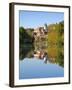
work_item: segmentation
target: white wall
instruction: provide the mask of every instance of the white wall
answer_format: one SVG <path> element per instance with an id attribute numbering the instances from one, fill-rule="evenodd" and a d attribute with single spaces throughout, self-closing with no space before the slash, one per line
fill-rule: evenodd
<path id="1" fill-rule="evenodd" d="M 55 4 L 59 5 L 57 4 L 66 5 L 71 5 L 72 4 L 72 0 L 0 0 L 0 90 L 5 89 L 3 90 L 7 90 L 12 89 L 8 86 L 9 74 L 9 2 L 20 2 L 33 3 L 48 4 Z M 20 89 L 24 90 L 22 89 L 29 90 L 27 89 L 31 90 L 35 89 L 35 90 L 39 89 L 46 90 L 44 89 L 48 90 L 46 89 L 53 90 L 53 89 L 56 90 L 60 89 L 61 90 L 61 89 L 66 90 L 71 90 L 72 88 L 72 84 L 69 85 L 60 85 L 50 86 L 46 86 L 32 87 L 28 87 L 18 88 L 13 88 L 16 89 L 22 90 Z M 71 14 L 72 16 L 72 12 L 71 10 Z M 72 10 L 72 5 L 71 8 Z M 72 65 L 72 61 L 71 64 Z M 70 67 L 72 68 L 72 66 Z M 72 27 L 71 28 L 72 30 Z M 72 39 L 72 36 L 71 37 Z"/>

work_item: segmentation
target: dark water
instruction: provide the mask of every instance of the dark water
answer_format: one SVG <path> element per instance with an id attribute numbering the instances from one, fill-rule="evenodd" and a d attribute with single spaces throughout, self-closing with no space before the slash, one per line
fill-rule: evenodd
<path id="1" fill-rule="evenodd" d="M 19 79 L 26 79 L 39 78 L 46 78 L 59 77 L 64 77 L 64 68 L 61 67 L 55 64 L 49 63 L 45 64 L 44 61 L 36 58 L 32 58 L 28 59 L 30 58 L 26 58 L 22 61 L 20 61 L 19 68 Z"/>

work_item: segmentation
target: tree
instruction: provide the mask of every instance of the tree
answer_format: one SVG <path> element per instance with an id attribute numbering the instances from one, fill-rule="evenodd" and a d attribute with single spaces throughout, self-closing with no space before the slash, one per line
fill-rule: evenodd
<path id="1" fill-rule="evenodd" d="M 33 39 L 32 35 L 32 31 L 28 30 L 30 31 L 28 33 L 27 30 L 22 27 L 20 27 L 19 30 L 19 59 L 21 60 L 28 56 L 32 57 L 30 56 L 32 56 L 32 52 L 30 51 L 33 51 L 34 47 Z"/>

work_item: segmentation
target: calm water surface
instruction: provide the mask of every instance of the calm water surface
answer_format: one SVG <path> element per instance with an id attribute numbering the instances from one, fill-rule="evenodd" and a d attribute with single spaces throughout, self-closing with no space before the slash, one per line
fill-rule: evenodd
<path id="1" fill-rule="evenodd" d="M 20 59 L 19 68 L 19 79 L 26 79 L 39 78 L 46 78 L 59 77 L 64 77 L 64 68 L 59 66 L 56 64 L 49 63 L 45 64 L 44 61 L 36 58 L 25 58 L 25 59 L 21 61 Z"/>

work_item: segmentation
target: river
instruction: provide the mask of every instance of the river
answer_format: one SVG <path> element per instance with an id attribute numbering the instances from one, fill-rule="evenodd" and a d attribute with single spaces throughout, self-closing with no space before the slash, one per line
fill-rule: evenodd
<path id="1" fill-rule="evenodd" d="M 47 78 L 60 77 L 64 77 L 64 68 L 56 64 L 50 63 L 51 62 L 45 63 L 43 62 L 45 61 L 35 58 L 25 58 L 24 60 L 20 60 L 19 63 L 19 79 L 28 79 L 41 78 Z"/>

